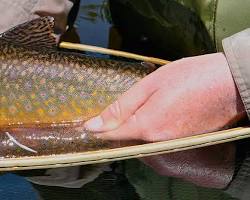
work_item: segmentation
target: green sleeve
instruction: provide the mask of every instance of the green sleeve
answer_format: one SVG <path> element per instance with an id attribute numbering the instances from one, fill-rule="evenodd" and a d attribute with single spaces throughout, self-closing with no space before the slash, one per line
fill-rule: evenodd
<path id="1" fill-rule="evenodd" d="M 117 27 L 121 27 L 125 30 L 130 30 L 125 32 L 125 37 L 130 34 L 133 37 L 146 36 L 154 45 L 154 51 L 163 52 L 163 57 L 172 59 L 176 59 L 187 56 L 191 56 L 214 52 L 217 51 L 222 51 L 222 40 L 225 38 L 250 27 L 250 0 L 164 0 L 139 0 L 135 1 L 131 0 L 110 0 L 111 15 L 114 23 Z"/>
<path id="2" fill-rule="evenodd" d="M 216 13 L 214 25 L 214 35 L 215 43 L 217 50 L 222 51 L 222 41 L 223 39 L 243 30 L 247 28 L 250 28 L 250 1 L 248 0 L 218 0 L 217 3 L 216 9 Z"/>
<path id="3" fill-rule="evenodd" d="M 223 39 L 250 27 L 250 1 L 246 0 L 205 0 L 207 1 L 201 0 L 177 0 L 175 1 L 187 7 L 198 15 L 205 26 L 217 50 L 218 51 L 222 51 L 222 41 Z"/>

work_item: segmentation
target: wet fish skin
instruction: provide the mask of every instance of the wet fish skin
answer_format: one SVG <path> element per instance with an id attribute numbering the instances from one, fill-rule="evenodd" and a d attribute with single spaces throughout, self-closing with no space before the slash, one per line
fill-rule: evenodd
<path id="1" fill-rule="evenodd" d="M 87 120 L 97 115 L 106 107 L 113 102 L 139 80 L 148 74 L 152 70 L 137 63 L 121 62 L 117 61 L 90 57 L 75 53 L 59 51 L 55 48 L 55 41 L 53 35 L 53 19 L 49 17 L 39 18 L 18 26 L 0 35 L 0 158 L 30 156 L 47 155 L 79 152 L 124 146 L 128 144 L 135 144 L 134 141 L 122 143 L 118 142 L 112 143 L 108 141 L 101 141 L 97 139 L 90 133 L 83 128 L 83 123 Z"/>
<path id="2" fill-rule="evenodd" d="M 80 126 L 69 127 L 35 128 L 13 128 L 3 131 L 0 130 L 0 159 L 7 158 L 12 158 L 26 156 L 36 156 L 53 155 L 69 153 L 75 153 L 92 151 L 109 149 L 130 146 L 137 144 L 143 144 L 143 141 L 105 141 L 95 138 L 92 133 L 85 130 Z M 8 133 L 14 140 L 23 145 L 34 151 L 27 150 L 17 145 L 6 133 Z"/>
<path id="3" fill-rule="evenodd" d="M 0 147 L 1 151 L 0 154 L 0 158 L 13 158 L 23 156 L 33 156 L 57 154 L 69 153 L 84 152 L 94 150 L 98 150 L 110 148 L 120 147 L 119 143 L 116 142 L 112 143 L 105 141 L 98 140 L 84 130 L 80 127 L 56 127 L 51 128 L 13 128 L 0 133 Z M 15 141 L 27 147 L 32 150 L 27 150 L 17 145 Z M 11 134 L 11 138 L 7 136 Z M 12 138 L 14 138 L 14 142 Z"/>
<path id="4" fill-rule="evenodd" d="M 92 58 L 80 55 L 54 51 L 41 51 L 33 50 L 6 43 L 0 43 L 0 82 L 0 114 L 0 157 L 13 157 L 70 153 L 104 149 L 125 146 L 131 142 L 126 143 L 103 141 L 95 139 L 90 133 L 83 129 L 82 123 L 92 117 L 98 114 L 108 105 L 149 72 L 140 64 L 136 64 Z M 38 153 L 30 152 L 21 148 L 8 138 L 6 134 L 7 132 L 20 143 L 36 151 Z"/>
<path id="5" fill-rule="evenodd" d="M 60 124 L 78 123 L 86 120 L 100 113 L 104 108 L 115 100 L 119 95 L 123 93 L 149 72 L 139 64 L 121 62 L 90 57 L 69 53 L 47 50 L 49 51 L 29 49 L 24 47 L 11 44 L 7 42 L 0 41 L 0 77 L 1 81 L 0 86 L 0 114 L 0 127 L 15 127 L 22 126 L 26 127 L 33 126 L 44 126 Z"/>

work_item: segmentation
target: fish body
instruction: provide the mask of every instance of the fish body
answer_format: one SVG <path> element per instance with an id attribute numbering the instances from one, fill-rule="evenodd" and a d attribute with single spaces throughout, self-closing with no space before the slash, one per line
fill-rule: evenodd
<path id="1" fill-rule="evenodd" d="M 79 147 L 79 138 L 86 134 L 85 130 L 77 131 L 85 121 L 99 114 L 103 109 L 116 100 L 118 96 L 122 94 L 149 72 L 145 67 L 137 63 L 121 62 L 112 60 L 89 57 L 75 53 L 64 52 L 56 50 L 53 45 L 53 39 L 52 35 L 53 21 L 48 17 L 43 17 L 21 25 L 1 35 L 0 40 L 0 132 L 7 132 L 18 137 L 24 141 L 22 142 L 32 144 L 32 142 L 24 139 L 28 134 L 30 139 L 35 142 L 36 135 L 40 136 L 47 133 L 47 136 L 42 139 L 52 139 L 55 135 L 60 139 L 67 137 L 71 144 L 76 140 Z M 10 142 L 11 138 L 5 135 L 0 146 Z M 15 146 L 7 150 L 10 157 L 16 148 Z M 72 145 L 67 152 L 76 151 L 74 148 L 83 149 Z M 42 144 L 34 142 L 34 147 Z M 45 145 L 47 151 L 49 147 L 49 143 Z M 65 140 L 61 145 L 65 145 Z M 53 144 L 55 148 L 58 145 Z M 76 136 L 76 132 L 80 133 Z M 56 153 L 52 151 L 49 153 Z"/>
<path id="2" fill-rule="evenodd" d="M 1 92 L 0 96 L 1 102 L 0 113 L 1 111 L 0 122 L 0 127 L 39 126 L 58 125 L 84 121 L 96 115 L 108 105 L 114 101 L 118 95 L 122 94 L 144 75 L 142 69 L 138 68 L 138 64 L 125 63 L 116 61 L 106 60 L 76 55 L 68 53 L 52 51 L 43 51 L 32 50 L 6 43 L 0 43 L 0 64 L 1 62 L 0 75 L 1 83 L 0 88 Z"/>
<path id="3" fill-rule="evenodd" d="M 15 127 L 46 126 L 82 122 L 96 115 L 134 84 L 143 77 L 146 73 L 145 67 L 140 64 L 130 63 L 90 57 L 78 54 L 66 52 L 62 52 L 50 49 L 36 47 L 28 48 L 20 44 L 13 43 L 12 41 L 7 41 L 3 38 L 0 42 L 0 103 L 0 127 Z"/>

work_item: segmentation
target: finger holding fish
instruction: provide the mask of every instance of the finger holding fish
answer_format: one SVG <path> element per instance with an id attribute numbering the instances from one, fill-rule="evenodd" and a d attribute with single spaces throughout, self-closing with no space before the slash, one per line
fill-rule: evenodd
<path id="1" fill-rule="evenodd" d="M 136 93 L 133 86 L 128 92 L 130 99 L 126 94 L 121 96 L 118 100 L 119 104 L 119 109 L 127 113 L 120 116 L 127 116 L 116 121 L 123 123 L 118 123 L 107 131 L 105 128 L 111 122 L 113 123 L 112 115 L 105 114 L 109 112 L 109 108 L 105 110 L 97 117 L 85 123 L 85 127 L 89 130 L 98 130 L 97 137 L 105 140 L 126 140 L 135 139 L 150 142 L 162 141 L 191 136 L 223 129 L 232 126 L 237 122 L 247 116 L 241 99 L 234 82 L 227 62 L 224 55 L 220 53 L 187 58 L 174 62 L 164 66 L 149 75 L 153 80 L 145 85 L 137 83 Z M 153 93 L 146 94 L 141 102 L 136 96 L 145 94 L 145 88 L 156 88 Z M 96 123 L 96 119 L 101 119 L 105 116 L 103 123 Z M 131 112 L 131 108 L 136 108 Z M 130 103 L 125 102 L 130 100 Z"/>
<path id="2" fill-rule="evenodd" d="M 85 128 L 93 131 L 100 132 L 112 130 L 117 128 L 128 119 L 131 115 L 141 107 L 142 107 L 145 101 L 152 96 L 154 92 L 156 92 L 158 85 L 158 84 L 153 82 L 153 78 L 149 75 L 143 79 L 139 82 L 134 84 L 129 90 L 125 92 L 114 102 L 106 108 L 104 110 L 100 115 L 92 119 L 85 123 Z"/>

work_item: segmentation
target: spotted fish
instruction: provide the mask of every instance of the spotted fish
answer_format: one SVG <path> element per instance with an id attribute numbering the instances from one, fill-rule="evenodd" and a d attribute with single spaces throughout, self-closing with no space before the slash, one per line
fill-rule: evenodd
<path id="1" fill-rule="evenodd" d="M 59 153 L 76 152 L 93 149 L 97 149 L 105 146 L 104 142 L 96 140 L 82 128 L 82 124 L 87 120 L 97 115 L 106 107 L 117 99 L 117 97 L 127 90 L 134 84 L 151 71 L 139 63 L 123 62 L 106 59 L 94 58 L 75 53 L 63 51 L 57 49 L 53 32 L 54 22 L 53 18 L 49 17 L 42 17 L 20 25 L 0 35 L 0 145 L 0 156 L 5 157 L 14 157 L 24 155 L 39 155 Z"/>

